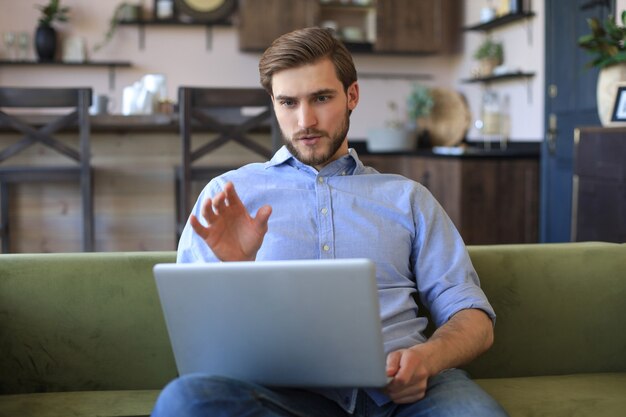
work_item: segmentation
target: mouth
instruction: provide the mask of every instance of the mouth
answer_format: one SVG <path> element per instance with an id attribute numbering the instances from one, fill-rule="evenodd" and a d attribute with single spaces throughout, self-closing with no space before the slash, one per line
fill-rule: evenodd
<path id="1" fill-rule="evenodd" d="M 308 132 L 303 134 L 297 135 L 295 136 L 295 140 L 308 146 L 311 146 L 317 144 L 324 136 L 322 132 Z"/>

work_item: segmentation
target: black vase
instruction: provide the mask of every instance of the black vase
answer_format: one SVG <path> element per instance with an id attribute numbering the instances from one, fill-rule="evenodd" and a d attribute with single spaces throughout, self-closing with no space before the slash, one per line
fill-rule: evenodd
<path id="1" fill-rule="evenodd" d="M 41 24 L 36 28 L 35 41 L 35 47 L 39 61 L 53 61 L 56 55 L 57 41 L 57 37 L 56 30 L 49 25 Z"/>

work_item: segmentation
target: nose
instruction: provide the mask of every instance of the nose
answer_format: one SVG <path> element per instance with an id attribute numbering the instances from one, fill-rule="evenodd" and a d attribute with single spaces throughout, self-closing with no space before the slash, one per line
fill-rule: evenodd
<path id="1" fill-rule="evenodd" d="M 317 118 L 314 110 L 311 105 L 307 103 L 304 103 L 300 106 L 298 118 L 299 129 L 306 129 L 315 126 L 317 123 Z"/>

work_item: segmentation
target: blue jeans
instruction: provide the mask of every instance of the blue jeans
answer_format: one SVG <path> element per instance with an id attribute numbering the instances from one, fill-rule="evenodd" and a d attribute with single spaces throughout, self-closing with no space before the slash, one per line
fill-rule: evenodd
<path id="1" fill-rule="evenodd" d="M 299 389 L 271 389 L 258 385 L 220 377 L 210 377 L 199 375 L 189 375 L 176 379 L 166 386 L 156 403 L 152 417 L 176 416 L 181 417 L 344 417 L 351 416 L 334 402 L 318 394 Z M 359 391 L 354 416 L 361 417 L 411 417 L 452 416 L 467 417 L 476 416 L 485 417 L 508 416 L 499 404 L 470 379 L 464 371 L 455 369 L 443 372 L 429 380 L 426 396 L 420 401 L 409 404 L 399 404 L 389 403 L 379 407 L 364 391 Z"/>

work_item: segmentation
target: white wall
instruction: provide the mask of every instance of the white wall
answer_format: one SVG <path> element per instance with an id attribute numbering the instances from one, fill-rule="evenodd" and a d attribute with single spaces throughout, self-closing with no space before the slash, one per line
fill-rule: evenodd
<path id="1" fill-rule="evenodd" d="M 491 87 L 502 97 L 510 95 L 511 130 L 512 140 L 522 141 L 529 140 L 539 141 L 543 138 L 544 91 L 545 81 L 544 71 L 545 37 L 544 21 L 545 17 L 544 1 L 536 0 L 531 3 L 536 16 L 500 27 L 491 31 L 490 36 L 504 43 L 504 65 L 513 71 L 534 72 L 535 76 L 527 80 L 523 79 L 492 83 Z M 458 80 L 468 78 L 477 64 L 472 55 L 487 34 L 469 31 L 464 33 L 464 53 L 459 59 L 453 70 L 454 86 L 466 96 L 470 104 L 474 118 L 479 117 L 481 98 L 486 86 L 478 84 L 463 84 Z M 491 2 L 483 0 L 465 0 L 465 27 L 479 22 L 480 8 Z M 480 134 L 475 128 L 468 133 L 469 138 L 479 138 Z"/>
<path id="2" fill-rule="evenodd" d="M 0 85 L 36 85 L 40 86 L 61 85 L 90 85 L 99 93 L 111 94 L 118 105 L 116 111 L 120 111 L 122 88 L 141 78 L 144 73 L 158 72 L 167 75 L 169 96 L 174 99 L 179 85 L 232 86 L 258 86 L 257 65 L 259 54 L 239 53 L 236 27 L 217 27 L 212 30 L 212 48 L 207 51 L 204 27 L 147 27 L 145 34 L 146 49 L 139 49 L 139 30 L 133 26 L 121 26 L 108 45 L 97 53 L 89 54 L 93 60 L 129 60 L 134 67 L 116 70 L 116 90 L 108 92 L 108 71 L 103 68 L 61 67 L 0 67 Z M 534 19 L 510 25 L 493 32 L 494 36 L 505 41 L 506 65 L 537 73 L 528 85 L 523 81 L 512 81 L 493 85 L 500 92 L 511 96 L 512 140 L 539 140 L 543 135 L 543 40 L 543 1 L 533 1 L 537 15 Z M 426 57 L 355 55 L 355 60 L 360 73 L 391 72 L 413 74 L 430 74 L 432 79 L 422 82 L 427 85 L 454 88 L 466 95 L 475 119 L 479 114 L 482 86 L 473 84 L 463 84 L 459 80 L 469 77 L 475 64 L 470 56 L 484 35 L 472 32 L 463 32 L 464 52 L 458 55 Z M 388 116 L 387 103 L 392 100 L 403 106 L 412 81 L 361 78 L 361 103 L 353 114 L 351 138 L 364 138 L 369 128 L 382 125 Z M 121 0 L 62 0 L 62 4 L 71 7 L 71 22 L 57 26 L 65 36 L 76 35 L 84 37 L 90 48 L 102 38 L 114 9 Z M 25 31 L 33 34 L 39 13 L 33 5 L 43 4 L 48 0 L 0 0 L 0 32 L 13 31 Z M 466 26 L 478 22 L 479 8 L 487 4 L 487 0 L 464 0 Z M 472 129 L 469 134 L 470 138 L 479 139 L 479 133 Z M 153 1 L 143 0 L 146 7 L 151 7 Z M 532 42 L 527 41 L 529 30 L 532 35 Z M 0 45 L 0 56 L 6 53 Z M 30 56 L 35 57 L 31 47 Z M 533 101 L 528 100 L 528 91 Z"/>

